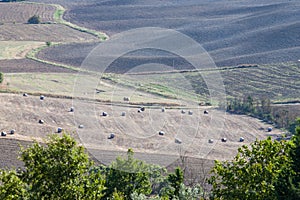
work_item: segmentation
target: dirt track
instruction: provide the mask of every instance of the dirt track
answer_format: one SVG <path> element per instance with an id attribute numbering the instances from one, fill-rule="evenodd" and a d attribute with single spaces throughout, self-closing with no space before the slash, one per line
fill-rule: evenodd
<path id="1" fill-rule="evenodd" d="M 225 160 L 226 159 L 231 159 L 236 153 L 237 148 L 243 144 L 247 144 L 257 139 L 263 139 L 270 135 L 281 134 L 279 130 L 274 130 L 269 134 L 265 129 L 269 126 L 262 123 L 255 119 L 245 116 L 229 115 L 224 116 L 222 112 L 210 108 L 208 116 L 203 114 L 203 108 L 195 109 L 193 115 L 183 114 L 177 109 L 168 109 L 163 113 L 160 109 L 154 108 L 146 108 L 145 112 L 141 113 L 137 113 L 137 108 L 114 106 L 90 102 L 73 102 L 76 105 L 74 114 L 68 111 L 72 105 L 72 100 L 48 98 L 41 102 L 38 96 L 23 97 L 22 95 L 2 94 L 0 96 L 0 131 L 8 131 L 11 129 L 16 129 L 16 135 L 8 135 L 5 139 L 11 138 L 26 141 L 34 139 L 44 138 L 47 134 L 55 133 L 58 127 L 62 127 L 67 131 L 73 133 L 76 137 L 75 130 L 79 135 L 79 139 L 90 151 L 95 158 L 101 162 L 108 163 L 116 157 L 120 152 L 124 152 L 129 148 L 133 148 L 137 153 L 137 157 L 153 163 L 161 164 L 166 166 L 172 164 L 184 151 L 187 156 L 200 158 Z M 112 140 L 107 139 L 110 133 L 115 133 L 116 137 Z M 109 115 L 105 117 L 99 115 L 105 110 Z M 157 131 L 165 131 L 165 136 L 159 136 Z M 181 144 L 175 144 L 175 138 L 179 138 L 182 142 Z M 226 137 L 228 141 L 225 143 L 221 142 L 221 137 Z M 38 124 L 39 119 L 45 120 L 45 124 Z M 239 142 L 240 137 L 246 138 L 244 143 Z M 214 139 L 214 143 L 209 144 L 207 139 Z M 79 124 L 86 126 L 82 129 L 77 129 Z M 126 116 L 121 116 L 122 111 L 126 111 Z M 222 128 L 222 119 L 226 120 Z M 80 111 L 80 116 L 75 110 Z"/>

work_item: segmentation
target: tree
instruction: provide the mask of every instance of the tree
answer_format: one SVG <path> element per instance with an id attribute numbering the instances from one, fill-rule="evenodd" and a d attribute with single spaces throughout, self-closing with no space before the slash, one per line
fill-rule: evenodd
<path id="1" fill-rule="evenodd" d="M 170 196 L 177 197 L 179 197 L 179 192 L 184 179 L 183 172 L 181 169 L 182 168 L 177 167 L 175 170 L 174 174 L 169 174 L 168 176 L 168 180 L 170 184 L 171 188 L 173 188 L 173 190 L 171 190 L 171 192 Z"/>
<path id="2" fill-rule="evenodd" d="M 41 23 L 40 17 L 37 15 L 35 15 L 31 17 L 28 19 L 28 24 L 37 24 Z"/>
<path id="3" fill-rule="evenodd" d="M 4 78 L 4 76 L 2 72 L 0 72 L 0 84 L 3 82 Z"/>
<path id="4" fill-rule="evenodd" d="M 26 149 L 22 148 L 21 151 L 21 160 L 24 161 L 25 170 L 19 173 L 13 171 L 0 174 L 0 179 L 2 183 L 1 188 L 1 195 L 5 195 L 3 199 L 26 199 L 21 197 L 24 195 L 30 199 L 58 199 L 62 200 L 73 199 L 100 199 L 103 195 L 104 185 L 105 181 L 102 177 L 101 173 L 93 168 L 93 162 L 89 161 L 88 156 L 84 151 L 83 147 L 78 145 L 76 141 L 68 135 L 64 134 L 61 137 L 53 134 L 44 146 L 36 142 L 30 147 Z M 17 194 L 18 196 L 13 196 L 10 194 Z"/>
<path id="5" fill-rule="evenodd" d="M 23 199 L 25 200 L 28 199 L 29 195 L 27 191 L 26 190 L 26 186 L 24 182 L 21 179 L 15 170 L 9 171 L 1 170 L 0 181 L 0 199 L 12 200 Z"/>
<path id="6" fill-rule="evenodd" d="M 292 147 L 292 143 L 287 141 L 273 141 L 270 137 L 266 140 L 260 141 L 257 140 L 249 147 L 245 145 L 238 149 L 238 153 L 233 161 L 224 161 L 226 162 L 215 161 L 215 165 L 212 170 L 213 175 L 211 177 L 208 181 L 213 187 L 212 192 L 214 199 L 255 199 L 259 200 L 276 199 L 280 199 L 280 195 L 290 195 L 285 192 L 290 190 L 291 184 L 285 181 L 287 177 L 291 177 L 295 174 L 292 169 L 292 160 L 289 155 Z M 285 182 L 281 184 L 284 180 Z"/>
<path id="7" fill-rule="evenodd" d="M 300 198 L 300 118 L 297 118 L 295 121 L 295 134 L 292 139 L 292 141 L 294 144 L 293 149 L 292 147 L 291 155 L 293 162 L 293 169 L 295 172 L 295 174 L 292 179 L 293 186 L 292 191 L 293 194 L 299 198 Z"/>
<path id="8" fill-rule="evenodd" d="M 133 157 L 134 153 L 132 149 L 128 149 L 127 155 L 127 159 L 122 158 L 118 157 L 115 162 L 112 163 L 109 168 L 106 177 L 106 185 L 107 189 L 105 190 L 106 194 L 106 197 L 111 197 L 111 196 L 115 190 L 124 194 L 125 199 L 130 199 L 131 194 L 135 192 L 138 194 L 143 194 L 148 195 L 152 192 L 151 187 L 149 165 L 144 162 Z"/>

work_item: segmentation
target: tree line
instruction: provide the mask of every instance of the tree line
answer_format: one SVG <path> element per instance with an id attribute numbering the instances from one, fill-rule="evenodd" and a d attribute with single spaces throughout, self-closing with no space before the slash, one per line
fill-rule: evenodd
<path id="1" fill-rule="evenodd" d="M 288 130 L 292 133 L 295 133 L 295 125 L 294 116 L 291 115 L 288 110 L 284 109 L 275 109 L 270 99 L 268 98 L 262 98 L 256 99 L 251 96 L 245 96 L 242 98 L 235 98 L 230 100 L 227 104 L 227 111 L 231 113 L 251 115 L 253 117 L 259 118 L 265 122 L 270 123 L 274 123 L 277 127 L 278 128 L 283 128 Z"/>

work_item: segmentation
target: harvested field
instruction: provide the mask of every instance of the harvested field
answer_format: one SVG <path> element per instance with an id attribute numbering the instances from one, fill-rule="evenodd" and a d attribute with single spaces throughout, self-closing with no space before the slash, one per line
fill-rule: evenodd
<path id="1" fill-rule="evenodd" d="M 0 3 L 0 22 L 5 23 L 27 23 L 28 19 L 34 15 L 35 15 L 39 16 L 42 23 L 45 22 L 54 22 L 53 15 L 56 9 L 53 6 L 49 5 L 40 4 L 26 3 Z"/>
<path id="2" fill-rule="evenodd" d="M 9 60 L 0 60 L 0 71 L 4 73 L 51 73 L 55 72 L 66 73 L 74 73 L 74 71 L 69 69 L 55 66 L 42 63 L 28 59 L 17 59 L 11 60 L 13 59 Z"/>
<path id="3" fill-rule="evenodd" d="M 16 41 L 0 41 L 0 60 L 7 59 L 20 59 L 25 58 L 27 53 L 30 52 L 31 49 L 40 47 L 46 44 L 44 42 L 40 42 Z"/>
<path id="4" fill-rule="evenodd" d="M 132 148 L 137 152 L 142 153 L 137 155 L 147 161 L 167 165 L 178 159 L 179 148 L 186 151 L 186 156 L 210 159 L 231 159 L 236 152 L 237 148 L 243 144 L 248 144 L 256 139 L 263 139 L 269 136 L 274 136 L 282 133 L 276 129 L 271 133 L 259 129 L 262 128 L 266 129 L 269 125 L 262 123 L 255 119 L 246 116 L 230 115 L 224 115 L 219 111 L 213 109 L 209 109 L 210 115 L 202 115 L 204 108 L 194 109 L 194 115 L 184 115 L 177 109 L 168 109 L 163 113 L 158 109 L 147 107 L 145 113 L 138 113 L 136 108 L 132 107 L 114 106 L 78 100 L 74 102 L 66 99 L 55 99 L 46 96 L 45 101 L 40 101 L 39 96 L 33 96 L 23 97 L 22 94 L 17 95 L 7 94 L 0 94 L 0 103 L 1 111 L 0 116 L 1 124 L 0 131 L 6 131 L 12 129 L 16 129 L 16 134 L 7 136 L 7 137 L 24 140 L 32 138 L 43 138 L 48 134 L 57 132 L 57 127 L 61 127 L 70 132 L 78 131 L 80 141 L 88 148 L 90 148 L 93 156 L 100 161 L 104 163 L 110 162 L 119 151 L 126 152 L 127 148 Z M 215 126 L 215 121 L 219 121 L 225 119 L 225 126 Z M 181 146 L 174 143 L 174 137 L 179 137 L 182 141 Z M 115 139 L 111 140 L 106 139 L 111 132 L 116 134 Z M 164 130 L 166 134 L 165 136 L 158 136 L 157 131 Z M 108 117 L 100 117 L 100 113 L 104 111 L 108 112 Z M 75 113 L 68 112 L 71 105 L 75 106 Z M 239 137 L 245 137 L 245 143 L 239 143 Z M 226 137 L 228 141 L 227 143 L 220 142 L 222 137 Z M 125 117 L 120 115 L 121 110 L 128 112 Z M 43 119 L 46 123 L 42 124 L 37 123 L 39 119 Z M 84 128 L 79 130 L 77 128 L 79 124 L 83 124 Z M 207 143 L 210 138 L 216 141 L 212 144 Z M 106 151 L 110 151 L 112 153 L 105 154 Z M 146 153 L 148 156 L 141 156 Z"/>
<path id="5" fill-rule="evenodd" d="M 86 33 L 78 31 L 64 25 L 58 24 L 5 24 L 0 26 L 0 41 L 39 41 L 48 42 L 46 41 L 55 42 L 81 42 L 96 41 L 97 39 L 96 37 Z"/>

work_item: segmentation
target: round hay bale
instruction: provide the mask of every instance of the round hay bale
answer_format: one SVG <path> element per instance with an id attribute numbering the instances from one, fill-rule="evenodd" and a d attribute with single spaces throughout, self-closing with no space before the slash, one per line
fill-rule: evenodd
<path id="1" fill-rule="evenodd" d="M 221 141 L 223 142 L 227 142 L 227 138 L 222 138 Z"/>
<path id="2" fill-rule="evenodd" d="M 26 97 L 29 95 L 26 93 L 24 93 L 23 96 Z"/>
<path id="3" fill-rule="evenodd" d="M 2 131 L 1 134 L 1 136 L 6 136 L 7 135 L 6 132 Z"/>
<path id="4" fill-rule="evenodd" d="M 244 142 L 244 138 L 242 137 L 240 137 L 239 141 L 242 142 Z"/>
<path id="5" fill-rule="evenodd" d="M 40 97 L 40 100 L 44 100 L 45 98 L 42 94 Z"/>
<path id="6" fill-rule="evenodd" d="M 108 138 L 109 139 L 113 139 L 115 136 L 115 134 L 113 133 L 111 133 Z"/>
<path id="7" fill-rule="evenodd" d="M 208 141 L 209 143 L 213 143 L 215 141 L 213 139 L 209 139 Z"/>
<path id="8" fill-rule="evenodd" d="M 269 132 L 273 131 L 272 130 L 272 127 L 268 127 L 267 130 Z"/>
<path id="9" fill-rule="evenodd" d="M 106 112 L 102 112 L 102 116 L 108 116 L 108 113 Z"/>
<path id="10" fill-rule="evenodd" d="M 16 132 L 15 131 L 13 128 L 10 132 L 11 136 L 12 135 Z"/>
<path id="11" fill-rule="evenodd" d="M 121 116 L 125 116 L 126 114 L 126 112 L 122 112 L 121 115 Z"/>
<path id="12" fill-rule="evenodd" d="M 193 115 L 193 111 L 189 110 L 191 111 L 188 111 L 189 116 L 190 115 Z"/>
<path id="13" fill-rule="evenodd" d="M 61 133 L 63 130 L 63 128 L 59 127 L 57 129 L 57 133 Z"/>
<path id="14" fill-rule="evenodd" d="M 165 132 L 161 131 L 159 131 L 159 135 L 164 136 L 165 134 Z"/>
<path id="15" fill-rule="evenodd" d="M 74 107 L 71 107 L 69 111 L 72 112 L 74 112 Z"/>
<path id="16" fill-rule="evenodd" d="M 139 109 L 138 112 L 139 113 L 143 112 Z"/>
<path id="17" fill-rule="evenodd" d="M 204 114 L 208 114 L 208 111 L 206 110 L 205 109 Z"/>
<path id="18" fill-rule="evenodd" d="M 140 108 L 141 111 L 145 111 L 145 108 L 143 107 Z"/>
<path id="19" fill-rule="evenodd" d="M 187 112 L 185 110 L 181 110 L 181 113 L 184 114 Z"/>
<path id="20" fill-rule="evenodd" d="M 77 127 L 82 129 L 83 127 L 84 129 L 84 124 L 83 126 L 82 124 Z"/>
<path id="21" fill-rule="evenodd" d="M 39 122 L 40 124 L 44 124 L 44 120 L 40 119 Z"/>
<path id="22" fill-rule="evenodd" d="M 161 110 L 163 112 L 165 112 L 165 108 L 163 106 Z"/>
<path id="23" fill-rule="evenodd" d="M 176 138 L 175 139 L 175 143 L 179 144 L 183 143 L 182 142 L 180 139 Z"/>
<path id="24" fill-rule="evenodd" d="M 128 97 L 124 97 L 123 100 L 126 101 L 130 101 L 130 98 Z"/>

